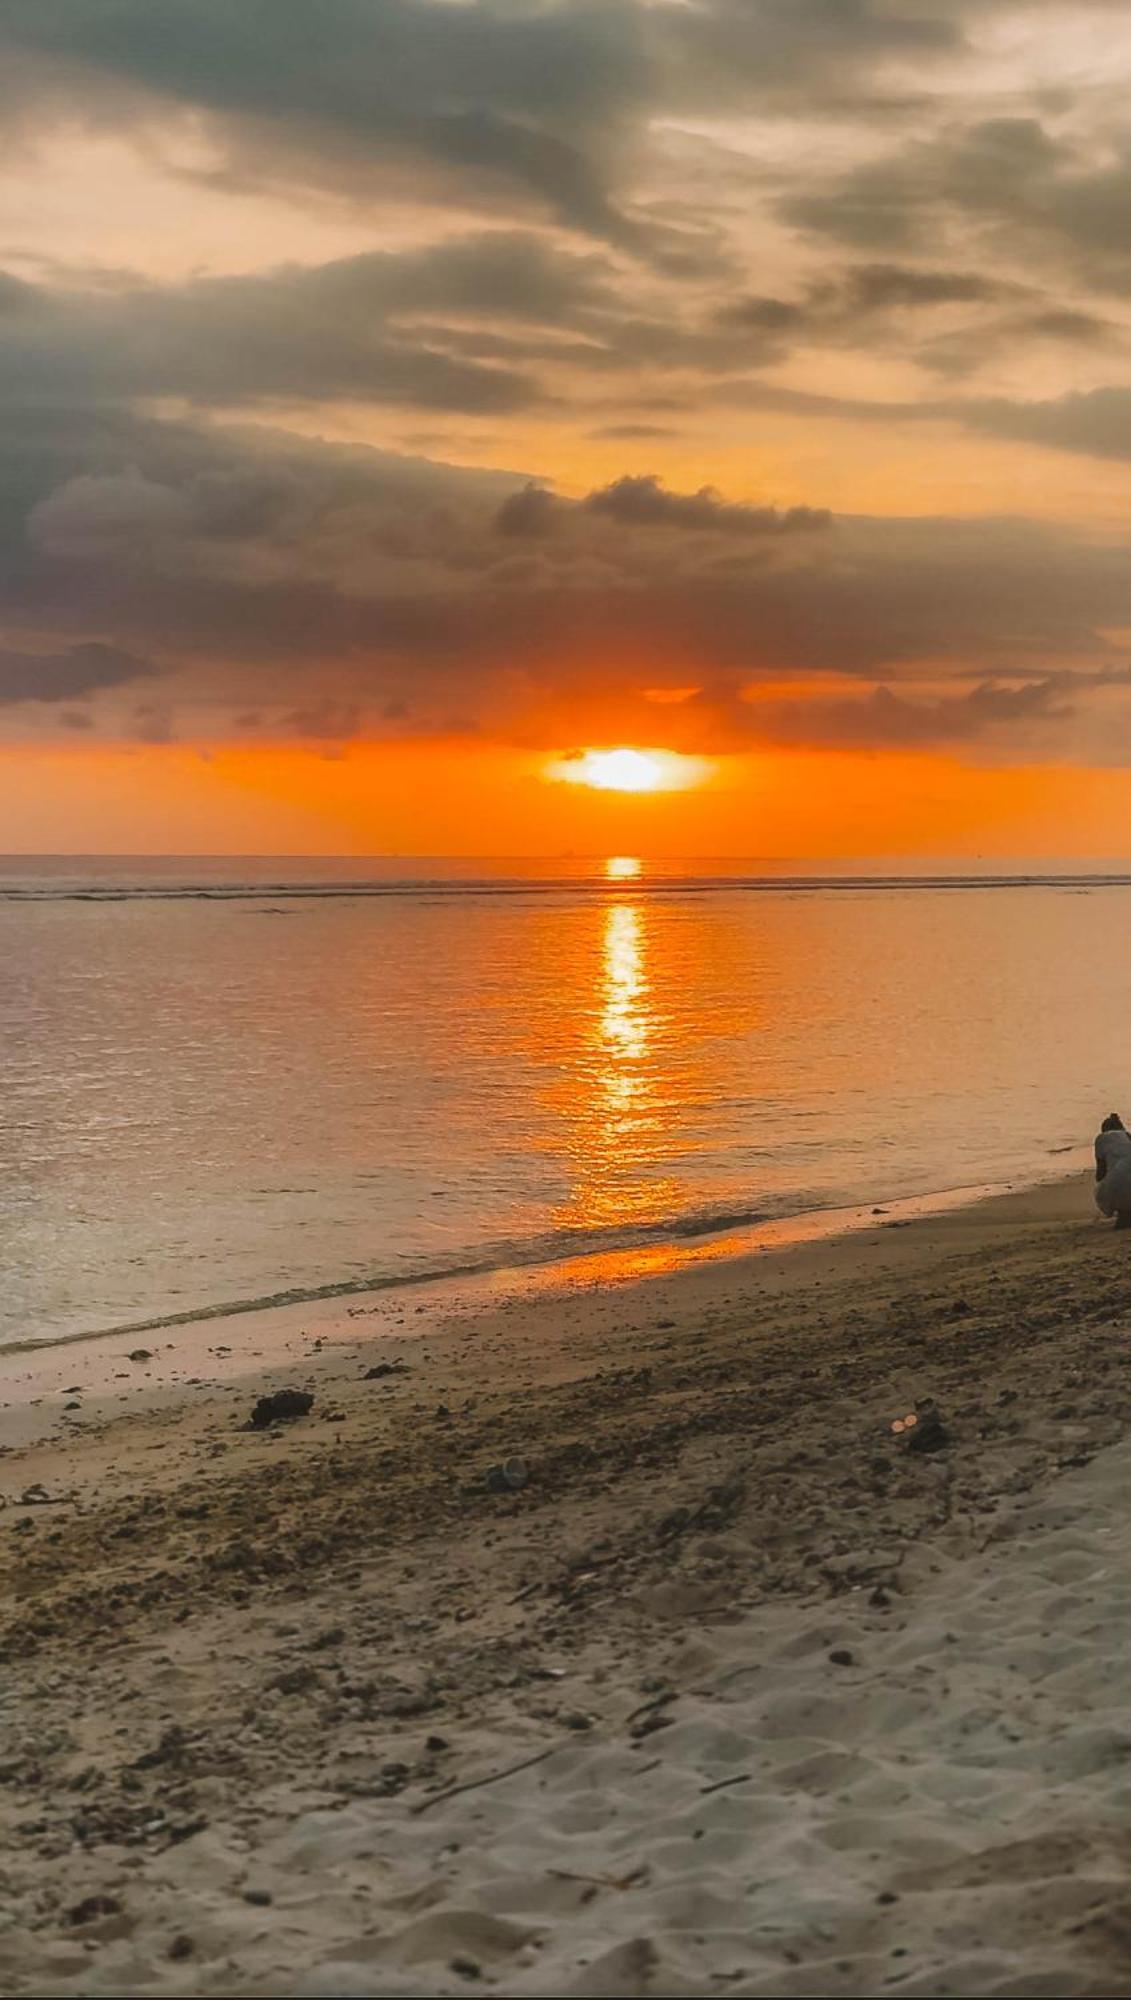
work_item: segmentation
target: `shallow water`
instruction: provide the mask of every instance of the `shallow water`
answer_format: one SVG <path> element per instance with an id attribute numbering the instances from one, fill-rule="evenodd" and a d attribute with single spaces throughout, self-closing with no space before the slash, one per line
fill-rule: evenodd
<path id="1" fill-rule="evenodd" d="M 574 863 L 523 874 L 513 864 L 93 863 L 0 862 L 0 1013 L 6 1073 L 0 1116 L 0 1346 L 285 1294 L 532 1261 L 815 1207 L 1043 1174 L 1090 1137 L 1100 1114 L 1122 1099 L 1131 980 L 1131 882 L 922 883 L 760 882 L 740 869 L 630 871 Z"/>

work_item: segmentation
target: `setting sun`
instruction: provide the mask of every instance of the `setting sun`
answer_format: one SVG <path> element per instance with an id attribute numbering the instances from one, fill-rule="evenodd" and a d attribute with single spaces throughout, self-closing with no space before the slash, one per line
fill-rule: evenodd
<path id="1" fill-rule="evenodd" d="M 699 782 L 704 772 L 699 760 L 664 751 L 644 751 L 626 746 L 605 750 L 593 749 L 559 760 L 548 768 L 551 777 L 598 790 L 642 793 L 685 789 Z"/>

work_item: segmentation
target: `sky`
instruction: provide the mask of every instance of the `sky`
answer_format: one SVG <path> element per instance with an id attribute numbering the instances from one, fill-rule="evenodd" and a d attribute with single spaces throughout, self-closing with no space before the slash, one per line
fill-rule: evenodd
<path id="1" fill-rule="evenodd" d="M 602 853 L 822 857 L 1125 856 L 1131 733 L 1131 11 L 1119 0 L 304 0 L 5 0 L 0 37 L 0 846 L 10 852 Z M 592 754 L 629 746 L 656 756 L 645 791 L 585 783 Z"/>

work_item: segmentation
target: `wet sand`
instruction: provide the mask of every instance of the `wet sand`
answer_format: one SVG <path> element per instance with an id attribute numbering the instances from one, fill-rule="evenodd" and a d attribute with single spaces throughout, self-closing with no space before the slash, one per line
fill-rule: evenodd
<path id="1" fill-rule="evenodd" d="M 1093 1215 L 1084 1177 L 811 1245 L 503 1296 L 474 1288 L 437 1306 L 402 1293 L 249 1325 L 139 1338 L 146 1360 L 96 1343 L 7 1363 L 0 1379 L 4 1897 L 0 1984 L 8 1993 L 597 1994 L 1131 1993 L 1131 1908 L 1125 1888 L 1131 1741 L 1120 1693 L 1131 1615 L 1121 1504 L 1131 1463 L 1131 1254 Z M 294 1385 L 315 1395 L 309 1416 L 263 1432 L 242 1428 L 259 1392 Z M 492 1492 L 487 1468 L 515 1454 L 530 1468 L 522 1492 Z M 936 1451 L 912 1450 L 936 1407 L 945 1431 Z"/>

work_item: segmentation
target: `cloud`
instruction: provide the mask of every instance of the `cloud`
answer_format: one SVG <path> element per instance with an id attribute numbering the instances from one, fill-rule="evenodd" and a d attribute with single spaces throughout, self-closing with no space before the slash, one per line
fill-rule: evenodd
<path id="1" fill-rule="evenodd" d="M 1060 734 L 1096 690 L 1125 691 L 1131 687 L 1131 669 L 1095 672 L 1060 672 L 1014 683 L 986 679 L 962 689 L 937 695 L 905 694 L 883 683 L 843 697 L 820 694 L 799 700 L 754 702 L 750 710 L 752 731 L 759 739 L 785 746 L 803 745 L 884 750 L 965 750 L 984 743 L 1004 742 L 1016 755 L 1027 747 L 1047 750 L 1050 733 Z M 1131 734 L 1125 718 L 1123 730 L 1127 753 L 1131 755 Z"/>
<path id="2" fill-rule="evenodd" d="M 112 291 L 67 291 L 15 282 L 13 310 L 0 313 L 0 360 L 8 395 L 43 397 L 76 394 L 127 401 L 166 395 L 228 405 L 269 401 L 351 399 L 452 411 L 498 414 L 528 407 L 542 399 L 538 382 L 519 369 L 448 352 L 417 324 L 426 312 L 477 313 L 539 325 L 557 324 L 601 295 L 599 274 L 590 259 L 555 254 L 534 240 L 488 236 L 407 253 L 372 253 L 313 267 L 284 268 L 246 277 L 204 279 L 178 286 L 137 285 Z"/>
<path id="3" fill-rule="evenodd" d="M 687 495 L 666 490 L 656 474 L 625 476 L 588 495 L 581 504 L 590 512 L 632 527 L 667 527 L 696 532 L 719 532 L 743 535 L 783 534 L 826 527 L 831 517 L 827 510 L 798 507 L 787 509 L 728 504 L 709 486 Z"/>
<path id="4" fill-rule="evenodd" d="M 64 701 L 152 676 L 156 670 L 152 663 L 112 645 L 92 640 L 73 645 L 60 652 L 27 652 L 0 645 L 0 705 L 28 702 L 51 704 Z M 70 727 L 81 727 L 83 722 L 70 718 Z"/>
<path id="5" fill-rule="evenodd" d="M 1015 687 L 985 681 L 964 692 L 934 700 L 912 699 L 883 684 L 850 698 L 823 698 L 768 704 L 754 711 L 759 733 L 779 744 L 815 744 L 836 747 L 894 748 L 937 748 L 973 744 L 998 729 L 1013 730 L 1032 721 L 1063 720 L 1070 712 L 1063 676 L 1051 676 Z"/>
<path id="6" fill-rule="evenodd" d="M 742 474 L 688 492 L 699 476 L 638 470 L 673 419 L 681 464 L 786 464 L 791 494 L 837 454 L 832 420 L 851 420 L 854 452 L 895 424 L 945 424 L 945 490 L 967 469 L 978 493 L 987 436 L 1015 443 L 1020 474 L 1043 447 L 1117 460 L 1131 448 L 1131 394 L 1121 384 L 1131 170 L 1119 85 L 1127 61 L 1095 5 L 1043 0 L 495 0 L 324 0 L 314 34 L 307 0 L 12 0 L 0 13 L 0 119 L 27 185 L 41 156 L 49 220 L 67 162 L 134 147 L 147 198 L 191 183 L 210 218 L 233 196 L 265 193 L 261 268 L 171 282 L 121 270 L 120 215 L 71 267 L 29 236 L 0 277 L 0 619 L 14 660 L 35 659 L 44 727 L 70 691 L 96 730 L 258 730 L 318 738 L 467 726 L 541 740 L 571 708 L 633 731 L 650 688 L 699 689 L 664 715 L 688 749 L 741 741 L 772 712 L 743 689 L 819 675 L 820 696 L 776 709 L 777 728 L 871 742 L 1050 743 L 1119 702 L 1107 632 L 1131 625 L 1131 592 L 1122 537 L 999 517 L 962 521 L 932 510 L 932 431 L 920 430 L 913 519 L 853 514 L 849 471 L 835 470 L 844 510 L 766 505 Z M 317 431 L 426 439 L 431 458 L 319 441 Z M 288 202 L 303 205 L 299 262 L 278 262 Z M 613 476 L 591 441 L 625 443 Z"/>
<path id="7" fill-rule="evenodd" d="M 828 518 L 821 509 L 780 510 L 628 476 L 580 500 L 550 495 L 538 481 L 250 429 L 160 421 L 125 412 L 0 408 L 0 514 L 8 524 L 0 567 L 0 613 L 23 688 L 49 686 L 54 699 L 88 695 L 98 728 L 224 735 L 250 713 L 265 736 L 312 730 L 426 735 L 462 726 L 529 743 L 579 736 L 579 718 L 632 735 L 655 725 L 649 691 L 666 683 L 705 690 L 667 711 L 674 747 L 703 751 L 749 740 L 752 713 L 741 691 L 789 674 L 834 676 L 851 715 L 807 709 L 794 726 L 819 732 L 869 719 L 856 705 L 878 679 L 891 683 L 897 699 L 918 705 L 923 683 L 938 684 L 940 704 L 966 693 L 975 660 L 982 691 L 967 713 L 1006 743 L 1058 727 L 1049 696 L 1013 693 L 1071 669 L 1095 674 L 1118 664 L 1107 631 L 1131 625 L 1131 580 L 1122 545 L 1014 520 Z M 942 736 L 963 712 L 940 708 L 920 716 L 872 714 L 871 728 Z M 120 706 L 131 677 L 149 679 L 145 715 Z M 1082 700 L 1116 699 L 1095 681 Z"/>
<path id="8" fill-rule="evenodd" d="M 500 534 L 518 537 L 538 537 L 551 531 L 556 511 L 555 497 L 549 490 L 531 481 L 502 502 L 495 515 L 495 526 Z"/>
<path id="9" fill-rule="evenodd" d="M 1131 459 L 1131 387 L 1112 386 L 1051 399 L 1025 402 L 998 399 L 970 402 L 961 407 L 962 418 L 970 427 L 995 436 L 1032 443 L 1055 449 L 1115 460 Z"/>
<path id="10" fill-rule="evenodd" d="M 1131 146 L 1117 125 L 1099 160 L 1094 138 L 1054 132 L 1035 113 L 960 122 L 936 133 L 904 141 L 881 156 L 824 180 L 814 176 L 780 196 L 779 211 L 789 223 L 858 250 L 937 255 L 940 244 L 962 241 L 967 251 L 980 244 L 980 255 L 994 254 L 1004 270 L 1032 268 L 1034 259 L 1106 292 L 1127 293 L 1131 288 L 1123 245 L 1131 228 Z"/>
<path id="11" fill-rule="evenodd" d="M 624 121 L 646 104 L 650 70 L 644 10 L 624 0 L 584 0 L 533 7 L 481 0 L 321 0 L 314 38 L 306 0 L 163 0 L 159 19 L 147 0 L 12 0 L 4 13 L 0 53 L 6 54 L 11 115 L 100 118 L 126 110 L 155 143 L 177 107 L 200 118 L 220 158 L 211 175 L 220 184 L 322 188 L 369 197 L 391 178 L 441 199 L 447 191 L 488 204 L 505 194 L 595 235 L 632 242 L 640 232 L 609 192 L 609 168 Z"/>

